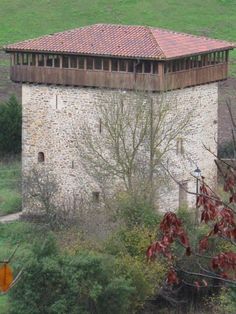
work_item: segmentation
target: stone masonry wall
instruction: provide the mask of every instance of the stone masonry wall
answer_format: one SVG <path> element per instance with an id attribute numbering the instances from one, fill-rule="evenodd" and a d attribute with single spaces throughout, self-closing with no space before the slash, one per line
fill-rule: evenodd
<path id="1" fill-rule="evenodd" d="M 58 181 L 64 200 L 72 195 L 79 198 L 82 191 L 86 191 L 90 198 L 92 192 L 97 190 L 96 184 L 89 176 L 83 168 L 76 146 L 76 132 L 86 123 L 97 137 L 99 132 L 99 118 L 97 109 L 100 103 L 121 91 L 101 89 L 39 85 L 33 84 L 23 84 L 22 89 L 23 121 L 23 149 L 22 158 L 23 176 L 29 174 L 31 169 L 38 164 L 38 152 L 44 152 L 45 158 L 44 167 L 54 173 Z M 214 163 L 214 157 L 204 148 L 206 144 L 215 154 L 217 150 L 217 118 L 218 96 L 218 83 L 212 83 L 204 85 L 165 93 L 164 100 L 173 110 L 173 118 L 191 113 L 191 118 L 183 136 L 183 154 L 176 154 L 176 142 L 169 153 L 167 160 L 169 170 L 177 180 L 187 182 L 188 189 L 195 192 L 196 182 L 191 174 L 197 166 L 201 169 L 202 173 L 212 185 L 216 183 L 216 171 Z M 169 180 L 169 186 L 161 191 L 160 209 L 164 210 L 177 209 L 179 202 L 179 188 L 173 181 Z M 97 217 L 98 213 L 90 213 L 83 216 L 85 226 L 89 222 L 88 231 L 101 228 L 101 224 L 104 220 Z M 189 206 L 193 206 L 195 197 L 187 194 Z M 134 97 L 134 92 L 126 91 L 126 97 L 130 98 Z M 27 202 L 23 200 L 23 206 L 27 209 Z M 158 94 L 152 94 L 152 98 L 158 97 Z M 101 218 L 105 213 L 100 213 Z"/>

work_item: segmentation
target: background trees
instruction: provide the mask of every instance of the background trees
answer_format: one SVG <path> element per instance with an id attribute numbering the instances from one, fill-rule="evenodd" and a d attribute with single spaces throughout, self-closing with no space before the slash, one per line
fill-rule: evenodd
<path id="1" fill-rule="evenodd" d="M 0 156 L 12 154 L 19 154 L 21 151 L 21 127 L 22 119 L 21 106 L 13 95 L 9 100 L 4 103 L 0 104 Z"/>

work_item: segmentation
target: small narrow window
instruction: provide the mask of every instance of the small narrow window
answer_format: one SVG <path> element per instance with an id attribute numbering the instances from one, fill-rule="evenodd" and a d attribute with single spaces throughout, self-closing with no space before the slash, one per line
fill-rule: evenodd
<path id="1" fill-rule="evenodd" d="M 87 70 L 93 70 L 93 58 L 89 57 L 87 59 Z"/>
<path id="2" fill-rule="evenodd" d="M 159 63 L 155 62 L 153 64 L 153 74 L 158 74 L 158 64 Z M 169 67 L 169 69 L 170 69 L 170 68 Z"/>
<path id="3" fill-rule="evenodd" d="M 127 61 L 128 65 L 128 72 L 134 72 L 134 64 L 133 60 L 129 60 Z"/>
<path id="4" fill-rule="evenodd" d="M 39 163 L 43 163 L 45 161 L 45 157 L 43 152 L 39 152 L 38 155 L 38 161 Z"/>
<path id="5" fill-rule="evenodd" d="M 56 102 L 55 100 L 56 109 L 58 109 L 58 95 L 56 93 Z"/>
<path id="6" fill-rule="evenodd" d="M 99 118 L 99 132 L 101 135 L 102 131 L 102 120 L 103 119 Z"/>
<path id="7" fill-rule="evenodd" d="M 225 60 L 225 51 L 222 51 L 221 54 L 221 62 L 223 62 L 224 64 Z"/>
<path id="8" fill-rule="evenodd" d="M 63 56 L 62 63 L 62 67 L 64 68 L 68 68 L 69 66 L 69 57 L 67 56 Z"/>
<path id="9" fill-rule="evenodd" d="M 111 68 L 112 71 L 118 71 L 118 60 L 114 59 L 112 59 L 112 63 Z"/>
<path id="10" fill-rule="evenodd" d="M 102 59 L 100 58 L 95 58 L 94 61 L 94 66 L 95 70 L 102 70 Z"/>
<path id="11" fill-rule="evenodd" d="M 143 63 L 139 62 L 136 64 L 136 73 L 142 73 L 143 65 Z"/>
<path id="12" fill-rule="evenodd" d="M 20 53 L 16 53 L 16 64 L 19 65 L 21 64 L 21 57 Z"/>
<path id="13" fill-rule="evenodd" d="M 84 69 L 85 67 L 85 58 L 83 57 L 79 57 L 78 62 L 78 68 L 80 69 Z"/>
<path id="14" fill-rule="evenodd" d="M 169 64 L 168 63 L 164 63 L 164 73 L 168 73 L 169 71 Z"/>
<path id="15" fill-rule="evenodd" d="M 99 203 L 100 199 L 100 193 L 96 191 L 94 192 L 92 192 L 92 197 L 93 203 Z"/>
<path id="16" fill-rule="evenodd" d="M 119 71 L 126 72 L 126 62 L 127 64 L 126 60 L 119 60 Z"/>
<path id="17" fill-rule="evenodd" d="M 71 164 L 71 168 L 74 169 L 74 159 Z"/>
<path id="18" fill-rule="evenodd" d="M 29 65 L 31 66 L 35 66 L 36 64 L 36 58 L 35 54 L 30 54 L 29 57 Z"/>
<path id="19" fill-rule="evenodd" d="M 144 64 L 144 73 L 151 73 L 151 62 L 147 61 L 145 61 Z"/>
<path id="20" fill-rule="evenodd" d="M 185 70 L 185 59 L 181 59 L 180 64 L 180 68 L 181 72 L 183 70 Z"/>
<path id="21" fill-rule="evenodd" d="M 44 66 L 44 55 L 40 54 L 38 56 L 38 66 Z"/>
<path id="22" fill-rule="evenodd" d="M 53 56 L 52 55 L 48 55 L 46 58 L 46 66 L 48 67 L 52 67 L 53 65 Z"/>
<path id="23" fill-rule="evenodd" d="M 54 67 L 60 67 L 60 56 L 59 55 L 55 55 L 54 58 Z"/>
<path id="24" fill-rule="evenodd" d="M 201 67 L 202 65 L 201 59 L 201 55 L 200 55 L 198 56 L 197 57 L 197 67 Z"/>
<path id="25" fill-rule="evenodd" d="M 103 70 L 105 71 L 109 71 L 109 59 L 103 59 Z"/>
<path id="26" fill-rule="evenodd" d="M 70 67 L 73 68 L 77 68 L 77 56 L 70 56 Z"/>
<path id="27" fill-rule="evenodd" d="M 176 154 L 179 155 L 183 155 L 184 153 L 184 151 L 183 138 L 178 138 L 176 142 Z"/>
<path id="28" fill-rule="evenodd" d="M 22 55 L 22 61 L 23 65 L 28 65 L 28 54 L 24 53 Z"/>

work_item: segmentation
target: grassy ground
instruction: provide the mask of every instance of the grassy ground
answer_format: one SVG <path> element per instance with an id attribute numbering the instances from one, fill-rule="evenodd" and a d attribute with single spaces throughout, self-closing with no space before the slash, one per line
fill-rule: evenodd
<path id="1" fill-rule="evenodd" d="M 1 163 L 0 161 L 0 216 L 6 214 L 8 214 L 16 212 L 21 210 L 21 206 L 20 183 L 20 164 L 19 160 L 11 163 Z"/>
<path id="2" fill-rule="evenodd" d="M 1 23 L 0 34 L 0 45 L 45 34 L 94 23 L 113 23 L 149 25 L 182 31 L 224 39 L 236 41 L 236 0 L 170 0 L 91 0 L 87 1 L 81 0 L 40 0 L 40 2 L 35 0 L 28 0 L 22 1 L 14 0 L 10 1 L 6 0 L 0 0 L 0 19 Z"/>
<path id="3" fill-rule="evenodd" d="M 9 307 L 8 304 L 8 299 L 6 295 L 4 296 L 0 296 L 0 311 L 1 311 L 0 313 L 5 314 L 9 313 L 8 312 Z"/>

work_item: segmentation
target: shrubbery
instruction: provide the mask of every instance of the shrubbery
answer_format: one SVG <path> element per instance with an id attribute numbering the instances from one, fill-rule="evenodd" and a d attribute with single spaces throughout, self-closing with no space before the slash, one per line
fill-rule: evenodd
<path id="1" fill-rule="evenodd" d="M 124 228 L 114 234 L 104 245 L 94 246 L 82 240 L 73 245 L 73 249 L 68 249 L 64 251 L 59 250 L 54 237 L 50 235 L 44 242 L 38 241 L 32 248 L 32 253 L 27 254 L 28 260 L 22 259 L 22 263 L 17 263 L 18 268 L 24 267 L 24 274 L 18 283 L 10 292 L 11 314 L 66 314 L 81 313 L 116 314 L 135 313 L 142 308 L 147 299 L 155 295 L 162 282 L 166 272 L 166 268 L 160 260 L 149 264 L 145 257 L 145 251 L 150 239 L 150 235 L 155 233 L 146 227 L 137 226 L 132 228 Z"/>
<path id="2" fill-rule="evenodd" d="M 17 154 L 21 152 L 21 129 L 22 119 L 21 106 L 13 95 L 7 102 L 0 104 L 0 155 Z"/>
<path id="3" fill-rule="evenodd" d="M 132 285 L 131 280 L 122 275 L 118 275 L 114 270 L 115 263 L 112 257 L 82 250 L 73 255 L 66 255 L 59 252 L 54 239 L 50 236 L 43 243 L 37 243 L 33 248 L 33 253 L 24 267 L 25 269 L 24 274 L 15 288 L 10 292 L 11 314 L 56 314 L 99 313 L 103 314 L 114 313 L 130 313 L 130 298 L 135 289 Z"/>

